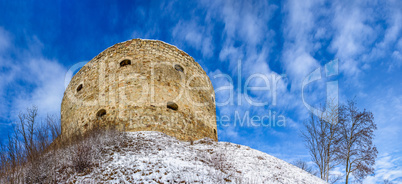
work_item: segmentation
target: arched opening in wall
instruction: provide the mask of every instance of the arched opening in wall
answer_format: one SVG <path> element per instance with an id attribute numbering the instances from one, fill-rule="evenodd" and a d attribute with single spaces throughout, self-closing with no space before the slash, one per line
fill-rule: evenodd
<path id="1" fill-rule="evenodd" d="M 177 64 L 175 65 L 174 66 L 174 67 L 177 71 L 182 72 L 184 72 L 184 69 L 181 65 Z"/>
<path id="2" fill-rule="evenodd" d="M 214 97 L 212 95 L 211 99 L 214 103 Z"/>
<path id="3" fill-rule="evenodd" d="M 214 131 L 215 136 L 217 133 L 215 128 Z"/>
<path id="4" fill-rule="evenodd" d="M 168 102 L 167 103 L 167 108 L 174 110 L 178 110 L 178 105 L 175 103 L 170 101 Z"/>
<path id="5" fill-rule="evenodd" d="M 99 118 L 100 118 L 106 115 L 106 110 L 104 109 L 102 109 L 98 111 L 96 115 L 98 119 Z"/>
<path id="6" fill-rule="evenodd" d="M 83 86 L 81 83 L 77 88 L 76 91 L 78 92 L 82 90 Z"/>
<path id="7" fill-rule="evenodd" d="M 131 60 L 127 59 L 124 60 L 120 62 L 120 67 L 123 67 L 127 65 L 131 65 Z"/>

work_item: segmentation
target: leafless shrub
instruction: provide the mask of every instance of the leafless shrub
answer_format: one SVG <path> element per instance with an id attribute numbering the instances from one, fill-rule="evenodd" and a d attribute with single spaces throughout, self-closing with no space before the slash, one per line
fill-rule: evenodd
<path id="1" fill-rule="evenodd" d="M 317 175 L 318 174 L 316 170 L 314 170 L 314 168 L 308 165 L 307 162 L 306 162 L 302 160 L 297 160 L 292 163 L 292 164 L 297 167 L 298 167 L 303 170 L 308 172 L 313 175 Z"/>
<path id="2" fill-rule="evenodd" d="M 44 153 L 55 138 L 60 135 L 60 121 L 54 116 L 48 115 L 44 121 L 38 121 L 38 108 L 34 106 L 29 108 L 25 112 L 21 112 L 18 116 L 18 121 L 13 123 L 12 131 L 9 134 L 6 144 L 0 143 L 0 181 L 10 183 L 25 183 L 42 182 L 44 177 L 37 175 L 43 168 L 43 165 L 40 156 Z"/>
<path id="3" fill-rule="evenodd" d="M 30 108 L 24 113 L 20 113 L 18 117 L 18 122 L 14 123 L 13 130 L 8 136 L 8 140 L 5 144 L 0 141 L 0 183 L 53 183 L 64 182 L 68 176 L 78 172 L 84 172 L 96 166 L 95 160 L 101 157 L 103 147 L 109 145 L 116 145 L 120 148 L 120 141 L 124 138 L 125 134 L 111 128 L 107 130 L 102 127 L 95 127 L 83 134 L 79 132 L 74 136 L 68 139 L 61 139 L 60 121 L 54 116 L 48 115 L 44 121 L 38 121 L 38 110 L 35 106 Z"/>
<path id="4" fill-rule="evenodd" d="M 210 145 L 214 144 L 215 141 L 209 138 L 205 138 L 201 139 L 195 142 L 198 144 L 205 144 Z"/>
<path id="5" fill-rule="evenodd" d="M 229 171 L 229 170 L 233 168 L 229 161 L 228 161 L 225 150 L 216 150 L 210 149 L 203 152 L 197 152 L 197 154 L 196 158 L 202 162 L 216 169 L 216 170 L 227 174 Z M 206 140 L 210 140 L 208 139 L 203 139 L 199 141 Z"/>
<path id="6" fill-rule="evenodd" d="M 221 170 L 222 172 L 226 172 L 230 167 L 230 166 L 229 162 L 228 162 L 225 154 L 221 152 L 214 152 L 214 153 L 210 155 L 210 161 L 213 167 L 217 169 L 217 170 Z"/>
<path id="7" fill-rule="evenodd" d="M 43 158 L 39 158 L 29 162 L 25 165 L 27 168 L 25 172 L 25 183 L 45 183 L 45 180 L 46 182 L 48 175 L 47 177 L 46 170 L 49 168 L 47 167 L 46 166 L 47 162 Z"/>
<path id="8" fill-rule="evenodd" d="M 85 144 L 80 144 L 76 146 L 73 154 L 72 163 L 74 170 L 79 173 L 86 171 L 85 170 L 90 168 L 92 164 L 91 152 L 91 148 L 89 145 Z"/>

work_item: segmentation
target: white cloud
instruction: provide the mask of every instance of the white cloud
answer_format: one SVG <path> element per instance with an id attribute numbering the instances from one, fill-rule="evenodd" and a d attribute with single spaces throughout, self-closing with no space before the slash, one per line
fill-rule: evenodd
<path id="1" fill-rule="evenodd" d="M 334 10 L 334 18 L 331 23 L 334 30 L 334 38 L 331 44 L 331 49 L 341 61 L 341 70 L 352 80 L 357 80 L 361 71 L 370 69 L 373 62 L 380 63 L 386 63 L 392 68 L 399 65 L 389 60 L 389 56 L 393 55 L 395 60 L 398 61 L 398 52 L 394 52 L 395 45 L 402 32 L 402 14 L 399 7 L 402 5 L 397 1 L 389 1 L 386 3 L 382 3 L 374 1 L 370 2 L 358 2 L 348 3 L 340 1 L 333 4 Z M 380 24 L 384 21 L 384 25 Z"/>
<path id="2" fill-rule="evenodd" d="M 368 44 L 372 43 L 377 35 L 373 28 L 368 24 L 369 20 L 369 14 L 372 9 L 365 9 L 360 7 L 358 3 L 348 6 L 343 2 L 339 3 L 334 3 L 333 7 L 334 9 L 334 18 L 332 21 L 332 25 L 335 30 L 335 36 L 333 41 L 331 47 L 336 50 L 337 56 L 344 58 L 355 57 L 360 54 L 367 49 Z"/>
<path id="3" fill-rule="evenodd" d="M 173 29 L 172 34 L 173 37 L 175 42 L 184 42 L 194 48 L 201 51 L 201 53 L 205 56 L 203 57 L 208 57 L 212 56 L 213 52 L 213 48 L 211 32 L 211 27 L 198 25 L 195 21 L 195 20 L 190 22 L 180 21 L 177 24 Z M 182 45 L 181 43 L 179 46 Z"/>
<path id="4" fill-rule="evenodd" d="M 402 96 L 396 92 L 391 89 L 384 93 L 373 92 L 369 93 L 371 99 L 367 99 L 366 105 L 370 107 L 369 110 L 373 112 L 375 117 L 375 120 L 378 126 L 378 130 L 376 131 L 376 135 L 375 144 L 379 147 L 381 151 L 388 152 L 393 151 L 396 147 L 400 146 L 399 140 L 402 140 L 402 136 L 400 133 L 402 129 L 400 122 L 402 118 L 402 114 L 399 112 L 402 112 Z"/>
<path id="5" fill-rule="evenodd" d="M 301 127 L 301 122 L 308 117 L 308 111 L 302 102 L 301 91 L 302 80 L 311 72 L 325 63 L 321 58 L 330 57 L 339 58 L 339 70 L 343 75 L 338 76 L 343 84 L 340 89 L 340 101 L 344 100 L 351 95 L 357 95 L 361 98 L 366 98 L 370 91 L 360 90 L 367 79 L 360 80 L 362 71 L 366 71 L 376 67 L 375 62 L 387 62 L 390 57 L 397 61 L 402 57 L 401 20 L 401 13 L 397 1 L 388 1 L 385 5 L 378 1 L 365 2 L 361 1 L 357 2 L 344 1 L 328 2 L 321 0 L 312 0 L 304 1 L 290 0 L 284 3 L 280 10 L 275 6 L 266 1 L 218 1 L 210 0 L 197 3 L 192 10 L 187 12 L 190 17 L 185 17 L 181 20 L 179 14 L 175 9 L 179 1 L 171 1 L 167 4 L 161 5 L 161 9 L 168 10 L 161 13 L 165 16 L 172 16 L 171 20 L 177 20 L 168 31 L 172 37 L 172 42 L 180 47 L 188 46 L 199 52 L 221 70 L 211 72 L 207 71 L 216 89 L 227 84 L 227 82 L 215 80 L 211 77 L 216 74 L 221 74 L 224 70 L 234 81 L 236 85 L 229 85 L 234 88 L 234 105 L 229 105 L 219 108 L 220 113 L 232 116 L 235 111 L 242 113 L 248 110 L 261 114 L 269 107 L 259 109 L 247 106 L 247 101 L 243 103 L 245 93 L 239 92 L 237 88 L 238 67 L 238 60 L 242 60 L 241 77 L 242 85 L 251 74 L 259 73 L 267 75 L 276 74 L 273 70 L 286 72 L 287 78 L 279 82 L 277 90 L 278 96 L 278 104 L 276 108 L 290 114 L 289 126 L 293 130 L 286 132 L 291 134 Z M 391 96 L 377 98 L 386 100 L 377 106 L 365 105 L 373 109 L 376 118 L 379 122 L 379 128 L 376 140 L 376 145 L 390 145 L 390 141 L 396 144 L 397 133 L 400 129 L 395 121 L 388 123 L 386 118 L 392 119 L 395 109 L 387 108 L 391 102 L 400 103 Z M 146 31 L 137 30 L 134 34 L 153 36 L 160 34 L 159 22 L 162 20 L 158 19 L 145 25 Z M 325 80 L 324 85 L 318 84 L 306 92 L 311 101 L 315 102 L 320 101 L 320 97 L 325 96 Z M 237 127 L 227 127 L 220 135 L 246 142 L 242 137 L 241 130 Z M 226 100 L 229 94 L 223 91 L 216 93 L 216 100 Z M 277 38 L 283 39 L 282 50 L 273 51 L 273 45 L 282 43 L 276 43 Z M 273 13 L 279 13 L 281 22 L 273 22 Z M 279 67 L 272 68 L 271 62 L 279 57 Z M 265 99 L 265 94 L 254 93 L 256 99 Z M 281 132 L 268 132 L 279 136 L 279 142 L 283 142 Z M 149 15 L 147 10 L 141 10 L 143 16 L 155 17 Z M 390 64 L 390 68 L 398 68 L 402 65 Z M 237 107 L 239 95 L 243 105 Z M 282 146 L 277 152 L 286 152 Z M 217 58 L 209 58 L 217 53 L 219 54 Z M 260 85 L 261 80 L 256 81 L 255 85 Z M 277 25 L 272 24 L 279 24 L 280 29 L 275 30 Z M 344 94 L 351 90 L 354 94 Z"/>
<path id="6" fill-rule="evenodd" d="M 375 167 L 375 176 L 369 176 L 365 179 L 363 183 L 372 184 L 378 183 L 382 183 L 384 180 L 388 180 L 393 182 L 394 183 L 402 183 L 402 168 L 400 164 L 402 163 L 402 157 L 401 157 L 397 155 L 401 155 L 401 153 L 395 152 L 390 153 L 392 154 L 386 153 L 380 155 L 377 159 Z"/>
<path id="7" fill-rule="evenodd" d="M 285 65 L 286 65 L 287 72 L 286 73 L 291 77 L 292 81 L 295 85 L 292 85 L 298 89 L 301 87 L 301 83 L 304 78 L 308 76 L 309 72 L 310 73 L 320 66 L 316 60 L 307 52 L 304 49 L 300 48 L 290 49 L 284 52 L 284 58 L 286 61 Z"/>
<path id="8" fill-rule="evenodd" d="M 225 1 L 223 5 L 221 5 L 222 15 L 221 14 L 225 26 L 224 31 L 224 35 L 227 37 L 226 40 L 240 40 L 249 45 L 254 45 L 261 44 L 262 40 L 267 37 L 267 32 L 269 35 L 269 29 L 267 23 L 272 17 L 273 12 L 277 8 L 273 5 L 271 5 L 265 1 L 247 2 L 249 1 Z M 221 12 L 216 12 L 217 15 Z"/>
<path id="9" fill-rule="evenodd" d="M 19 86 L 23 89 L 13 98 L 13 110 L 20 111 L 32 105 L 38 106 L 40 112 L 44 114 L 54 114 L 59 115 L 60 113 L 61 100 L 63 96 L 64 90 L 64 80 L 66 69 L 61 65 L 55 61 L 40 58 L 38 59 L 32 59 L 28 61 L 25 65 L 20 68 L 20 71 L 24 71 L 24 74 L 23 74 L 13 80 L 23 80 L 28 82 L 28 85 L 32 85 L 36 86 L 32 89 L 28 89 L 23 86 Z"/>
<path id="10" fill-rule="evenodd" d="M 7 50 L 10 44 L 9 35 L 1 26 L 0 29 L 0 66 L 1 70 L 3 70 L 7 69 L 6 66 L 5 57 L 3 53 L 4 52 Z M 5 93 L 6 93 L 5 88 L 7 87 L 8 83 L 10 80 L 10 75 L 5 75 L 2 73 L 0 73 L 0 103 L 0 108 L 2 112 L 6 111 L 7 107 Z M 0 118 L 4 118 L 2 114 L 0 114 Z"/>
<path id="11" fill-rule="evenodd" d="M 402 118 L 401 110 L 402 112 L 402 96 L 398 92 L 399 89 L 389 88 L 391 89 L 380 91 L 367 91 L 368 95 L 363 105 L 370 111 L 373 112 L 378 129 L 375 132 L 376 136 L 373 143 L 376 145 L 379 152 L 375 167 L 376 176 L 369 176 L 364 183 L 380 183 L 384 180 L 387 179 L 394 182 L 397 181 L 402 182 L 402 152 L 400 142 L 402 139 L 400 132 L 402 132 L 400 121 Z"/>
<path id="12" fill-rule="evenodd" d="M 0 27 L 0 54 L 5 51 L 5 50 L 9 48 L 10 44 L 10 38 L 9 38 L 10 36 L 8 32 L 3 29 L 5 28 Z"/>
<path id="13" fill-rule="evenodd" d="M 2 109 L 0 117 L 6 119 L 13 121 L 20 112 L 33 105 L 37 105 L 41 116 L 48 114 L 55 114 L 59 116 L 62 97 L 64 92 L 64 77 L 66 70 L 61 64 L 56 61 L 44 58 L 40 53 L 42 45 L 35 37 L 31 38 L 28 37 L 29 41 L 28 49 L 22 49 L 11 46 L 10 51 L 1 55 L 0 62 L 3 70 L 0 74 L 1 81 L 0 84 L 0 98 L 2 102 L 0 108 Z M 10 33 L 4 31 L 0 34 L 0 38 L 6 35 L 10 42 Z M 9 57 L 13 55 L 16 57 Z"/>
<path id="14" fill-rule="evenodd" d="M 292 87 L 300 88 L 302 79 L 305 77 L 316 68 L 320 66 L 318 62 L 310 55 L 314 51 L 314 47 L 316 40 L 314 40 L 314 34 L 316 34 L 317 38 L 321 38 L 324 33 L 322 33 L 324 29 L 317 25 L 316 26 L 317 13 L 315 8 L 320 8 L 322 1 L 305 1 L 289 0 L 284 6 L 286 14 L 285 19 L 284 37 L 285 37 L 284 49 L 282 53 L 282 62 L 293 84 Z"/>

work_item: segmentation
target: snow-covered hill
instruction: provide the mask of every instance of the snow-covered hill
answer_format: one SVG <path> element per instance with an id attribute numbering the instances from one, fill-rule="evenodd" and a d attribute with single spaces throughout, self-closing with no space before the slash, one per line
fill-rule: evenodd
<path id="1" fill-rule="evenodd" d="M 180 141 L 163 133 L 146 131 L 140 132 L 122 132 L 107 130 L 97 130 L 83 136 L 72 139 L 70 144 L 59 147 L 57 143 L 44 154 L 25 164 L 21 167 L 17 167 L 8 173 L 0 176 L 0 183 L 214 183 L 292 183 L 300 183 L 313 184 L 326 182 L 286 162 L 262 152 L 243 146 L 226 142 L 216 142 L 206 138 L 192 142 Z"/>
<path id="2" fill-rule="evenodd" d="M 209 139 L 203 139 L 192 142 L 183 142 L 159 132 L 144 132 L 130 132 L 125 134 L 121 140 L 112 144 L 104 144 L 100 150 L 100 155 L 92 168 L 86 170 L 82 173 L 72 172 L 65 168 L 56 167 L 55 171 L 59 173 L 69 173 L 58 179 L 58 181 L 85 183 L 304 183 L 309 184 L 326 182 L 286 162 L 262 152 L 243 146 L 226 142 L 215 142 Z M 62 159 L 70 160 L 67 157 Z"/>

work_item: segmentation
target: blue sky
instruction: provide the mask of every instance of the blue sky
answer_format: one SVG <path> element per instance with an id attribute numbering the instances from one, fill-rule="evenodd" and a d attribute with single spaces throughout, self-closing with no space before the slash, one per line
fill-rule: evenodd
<path id="1" fill-rule="evenodd" d="M 90 60 L 102 51 L 116 43 L 135 38 L 157 39 L 174 45 L 191 55 L 205 69 L 215 87 L 217 103 L 222 103 L 229 99 L 230 91 L 221 87 L 233 88 L 233 103 L 217 106 L 217 117 L 228 116 L 231 123 L 218 124 L 219 139 L 249 146 L 290 162 L 297 159 L 309 160 L 308 153 L 298 135 L 309 113 L 303 101 L 302 92 L 306 103 L 314 107 L 325 104 L 327 82 L 338 81 L 340 103 L 355 97 L 359 107 L 373 112 L 378 127 L 375 143 L 379 151 L 376 167 L 376 175 L 368 177 L 364 183 L 374 183 L 387 179 L 397 182 L 402 182 L 402 76 L 402 1 L 339 1 L 335 2 L 318 0 L 258 1 L 219 1 L 213 0 L 197 1 L 45 1 L 12 1 L 0 0 L 0 123 L 0 138 L 4 139 L 18 112 L 33 104 L 38 106 L 42 116 L 48 114 L 59 114 L 66 72 L 76 63 Z M 236 113 L 242 118 L 248 113 L 250 118 L 254 116 L 268 116 L 270 111 L 275 118 L 286 117 L 286 126 L 240 126 L 235 121 Z M 281 76 L 276 85 L 276 103 L 273 102 L 273 90 L 259 91 L 243 90 L 246 83 L 252 86 L 266 86 L 262 78 L 250 78 L 254 73 L 268 76 L 271 83 L 271 76 Z M 324 68 L 326 63 L 338 58 L 338 75 L 326 77 Z M 302 90 L 303 79 L 318 68 L 321 72 L 322 78 L 311 83 Z M 247 96 L 258 102 L 268 102 L 263 106 L 257 106 L 247 103 Z M 233 79 L 233 84 L 227 79 L 223 75 Z"/>

